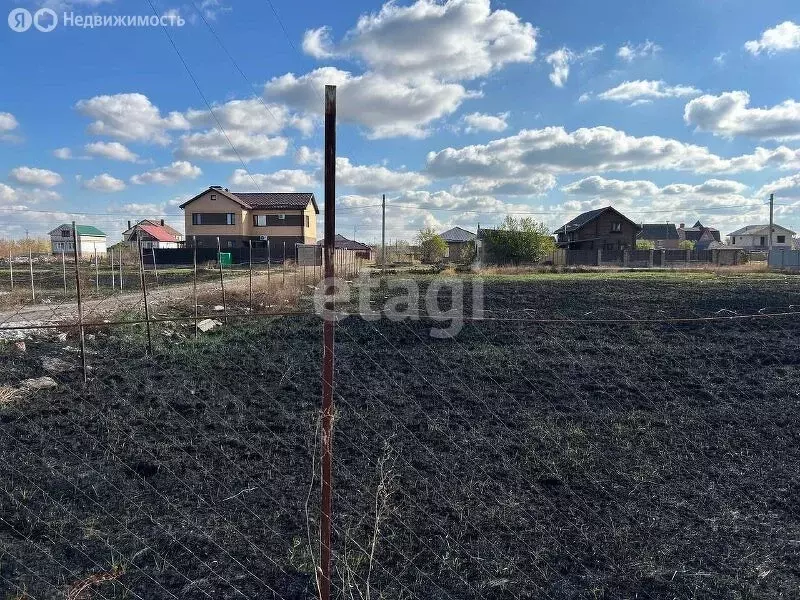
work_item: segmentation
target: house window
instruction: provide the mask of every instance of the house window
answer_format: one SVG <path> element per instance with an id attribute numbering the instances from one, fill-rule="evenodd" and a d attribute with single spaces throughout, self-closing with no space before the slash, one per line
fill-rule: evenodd
<path id="1" fill-rule="evenodd" d="M 286 218 L 286 214 L 279 214 L 278 217 L 279 220 L 285 220 Z"/>
<path id="2" fill-rule="evenodd" d="M 736 245 L 736 240 L 735 236 L 732 236 L 732 245 Z"/>
<path id="3" fill-rule="evenodd" d="M 761 236 L 760 239 L 760 246 L 765 246 L 766 244 L 766 240 L 765 236 Z"/>
<path id="4" fill-rule="evenodd" d="M 254 214 L 253 219 L 254 226 L 259 227 L 263 227 L 267 226 L 267 215 L 255 215 Z"/>
<path id="5" fill-rule="evenodd" d="M 622 224 L 618 222 L 616 222 L 611 224 L 611 232 L 613 233 L 617 233 L 622 231 Z"/>
<path id="6" fill-rule="evenodd" d="M 200 213 L 192 213 L 192 224 L 195 225 L 202 225 L 202 214 Z"/>
<path id="7" fill-rule="evenodd" d="M 58 251 L 63 251 L 64 249 L 64 242 L 55 242 L 54 245 L 54 249 Z"/>
<path id="8" fill-rule="evenodd" d="M 305 215 L 305 227 L 309 227 L 310 225 L 310 217 L 307 215 Z"/>
<path id="9" fill-rule="evenodd" d="M 61 230 L 61 236 L 64 237 L 71 237 L 71 230 L 65 229 L 63 230 Z"/>
<path id="10" fill-rule="evenodd" d="M 782 244 L 784 244 L 786 240 L 786 236 L 784 235 L 781 235 L 777 236 L 777 243 Z"/>
<path id="11" fill-rule="evenodd" d="M 226 244 L 228 248 L 232 248 L 236 245 L 235 244 L 234 240 L 228 240 L 226 243 Z"/>
<path id="12" fill-rule="evenodd" d="M 227 213 L 226 218 L 226 224 L 229 225 L 235 225 L 235 213 Z"/>
<path id="13" fill-rule="evenodd" d="M 211 194 L 210 196 L 210 200 L 212 201 L 216 201 L 217 197 L 216 198 L 216 194 Z"/>

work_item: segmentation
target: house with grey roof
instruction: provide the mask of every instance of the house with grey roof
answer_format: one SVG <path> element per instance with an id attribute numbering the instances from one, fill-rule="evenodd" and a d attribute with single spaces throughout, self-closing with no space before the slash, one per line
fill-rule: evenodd
<path id="1" fill-rule="evenodd" d="M 285 244 L 288 253 L 297 244 L 314 244 L 316 240 L 316 219 L 319 211 L 314 194 L 310 192 L 272 193 L 233 192 L 221 186 L 212 186 L 180 205 L 184 211 L 186 244 L 214 248 L 218 242 L 222 248 L 261 247 L 276 250 Z"/>
<path id="2" fill-rule="evenodd" d="M 706 250 L 718 246 L 721 241 L 721 236 L 719 230 L 715 228 L 705 226 L 698 220 L 692 227 L 686 227 L 685 223 L 681 223 L 677 231 L 681 241 L 690 241 L 695 243 L 695 250 Z"/>
<path id="3" fill-rule="evenodd" d="M 681 241 L 674 223 L 659 223 L 651 224 L 643 223 L 637 236 L 637 240 L 644 240 L 652 242 L 655 249 L 678 249 Z"/>
<path id="4" fill-rule="evenodd" d="M 107 250 L 107 235 L 95 226 L 75 224 L 76 235 L 73 234 L 73 225 L 67 222 L 49 232 L 51 240 L 51 252 L 56 255 L 73 255 L 75 248 L 75 241 L 77 241 L 77 251 L 79 258 L 90 258 L 96 255 L 105 254 Z"/>
<path id="5" fill-rule="evenodd" d="M 471 256 L 475 246 L 476 234 L 460 227 L 454 227 L 438 235 L 444 240 L 447 245 L 447 251 L 445 256 L 449 261 L 457 262 L 468 256 Z"/>
<path id="6" fill-rule="evenodd" d="M 592 250 L 597 249 L 613 251 L 635 248 L 636 238 L 642 227 L 612 207 L 606 207 L 585 212 L 577 216 L 554 231 L 557 245 L 562 248 L 574 250 Z"/>
<path id="7" fill-rule="evenodd" d="M 730 242 L 730 246 L 745 250 L 761 251 L 768 250 L 770 245 L 769 240 L 770 233 L 768 224 L 746 226 L 728 234 L 728 238 Z M 785 227 L 773 223 L 772 234 L 772 247 L 775 249 L 791 249 L 795 232 Z"/>

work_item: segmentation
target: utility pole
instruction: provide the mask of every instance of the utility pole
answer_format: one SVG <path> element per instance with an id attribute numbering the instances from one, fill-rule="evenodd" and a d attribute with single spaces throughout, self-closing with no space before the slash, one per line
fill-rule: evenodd
<path id="1" fill-rule="evenodd" d="M 773 245 L 773 236 L 774 218 L 773 220 L 774 212 L 774 194 L 770 194 L 770 200 L 769 223 L 769 233 L 768 250 L 771 252 Z"/>
<path id="2" fill-rule="evenodd" d="M 325 201 L 324 225 L 325 307 L 323 317 L 323 365 L 322 372 L 323 380 L 321 457 L 322 483 L 320 542 L 320 600 L 331 600 L 331 588 L 332 553 L 331 544 L 332 516 L 332 437 L 334 382 L 334 296 L 335 204 L 336 118 L 336 86 L 325 85 L 324 191 Z"/>
<path id="3" fill-rule="evenodd" d="M 382 235 L 381 242 L 382 248 L 381 252 L 382 256 L 382 273 L 385 277 L 386 261 L 386 256 L 385 233 L 385 218 L 386 198 L 384 193 L 382 196 Z"/>

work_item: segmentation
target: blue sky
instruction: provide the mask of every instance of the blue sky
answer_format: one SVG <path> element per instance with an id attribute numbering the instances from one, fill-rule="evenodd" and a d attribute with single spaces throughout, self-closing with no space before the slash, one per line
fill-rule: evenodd
<path id="1" fill-rule="evenodd" d="M 702 221 L 726 231 L 768 218 L 764 203 L 769 192 L 777 193 L 776 222 L 800 232 L 800 95 L 796 74 L 800 68 L 800 5 L 793 1 L 691 0 L 652 2 L 565 0 L 550 2 L 469 0 L 332 3 L 277 0 L 169 2 L 152 0 L 156 13 L 168 15 L 168 26 L 76 28 L 74 17 L 154 15 L 149 1 L 73 1 L 7 2 L 8 10 L 52 8 L 60 20 L 53 32 L 0 30 L 0 69 L 6 83 L 0 102 L 0 236 L 39 235 L 68 218 L 98 225 L 116 239 L 128 219 L 163 216 L 176 225 L 183 224 L 177 204 L 215 183 L 240 191 L 314 190 L 321 201 L 320 170 L 322 85 L 339 84 L 339 231 L 371 242 L 379 237 L 379 198 L 387 193 L 389 237 L 411 238 L 420 227 L 492 225 L 509 213 L 532 216 L 554 228 L 585 209 L 611 204 L 639 222 Z"/>

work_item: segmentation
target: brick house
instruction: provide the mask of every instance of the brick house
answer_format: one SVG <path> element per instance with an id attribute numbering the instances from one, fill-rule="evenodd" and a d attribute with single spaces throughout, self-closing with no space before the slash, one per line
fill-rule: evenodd
<path id="1" fill-rule="evenodd" d="M 637 235 L 642 227 L 615 209 L 611 206 L 582 213 L 553 232 L 556 236 L 556 243 L 561 248 L 576 250 L 622 250 L 635 248 Z"/>
<path id="2" fill-rule="evenodd" d="M 655 249 L 678 249 L 681 241 L 675 224 L 671 223 L 666 223 L 646 224 L 641 224 L 641 229 L 636 240 L 644 240 L 652 242 Z"/>
<path id="3" fill-rule="evenodd" d="M 186 245 L 191 246 L 196 241 L 197 247 L 216 247 L 218 236 L 222 248 L 247 248 L 252 241 L 253 248 L 266 247 L 269 240 L 272 248 L 279 248 L 284 242 L 287 248 L 294 248 L 295 244 L 314 244 L 316 240 L 316 220 L 319 210 L 313 193 L 265 193 L 233 192 L 221 186 L 212 186 L 179 206 L 184 210 Z"/>

